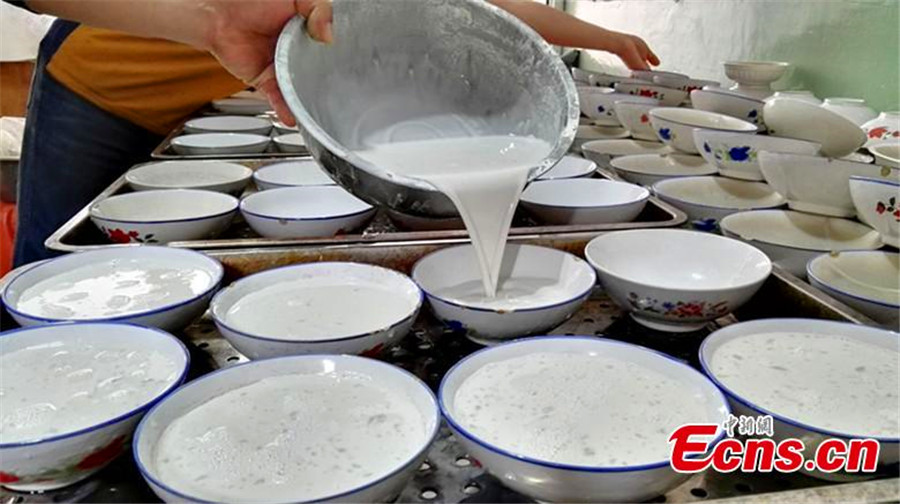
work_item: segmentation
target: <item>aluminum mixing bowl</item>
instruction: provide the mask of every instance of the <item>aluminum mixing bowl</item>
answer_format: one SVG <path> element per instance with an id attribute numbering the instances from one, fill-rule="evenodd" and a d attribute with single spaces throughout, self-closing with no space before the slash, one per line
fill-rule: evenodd
<path id="1" fill-rule="evenodd" d="M 530 173 L 533 179 L 552 167 L 567 151 L 576 133 L 579 111 L 574 83 L 557 54 L 539 35 L 510 14 L 482 0 L 334 0 L 334 44 L 322 44 L 308 37 L 303 18 L 295 18 L 286 25 L 278 41 L 275 59 L 278 84 L 289 107 L 301 125 L 310 151 L 337 183 L 371 204 L 382 205 L 406 214 L 430 217 L 445 217 L 458 214 L 450 199 L 422 180 L 391 174 L 354 153 L 378 143 L 473 135 L 529 135 L 547 142 L 553 147 L 549 155 Z M 452 114 L 466 118 L 454 127 L 434 129 L 434 117 Z M 405 106 L 416 99 L 429 106 L 416 108 Z"/>

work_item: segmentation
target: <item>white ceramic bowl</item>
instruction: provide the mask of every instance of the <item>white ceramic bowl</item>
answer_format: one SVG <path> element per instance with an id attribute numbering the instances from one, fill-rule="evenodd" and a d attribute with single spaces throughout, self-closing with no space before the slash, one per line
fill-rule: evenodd
<path id="1" fill-rule="evenodd" d="M 190 134 L 205 133 L 244 133 L 261 135 L 266 136 L 271 132 L 273 126 L 271 121 L 259 117 L 245 116 L 209 116 L 195 118 L 187 121 L 184 126 L 185 132 Z"/>
<path id="2" fill-rule="evenodd" d="M 597 165 L 593 160 L 574 155 L 565 155 L 549 170 L 537 178 L 537 180 L 552 180 L 588 177 L 596 171 Z"/>
<path id="3" fill-rule="evenodd" d="M 760 152 L 759 157 L 760 168 L 766 180 L 772 187 L 786 198 L 790 208 L 806 212 L 839 217 L 852 217 L 857 214 L 851 196 L 848 182 L 851 176 L 878 177 L 887 182 L 900 183 L 900 170 L 883 168 L 877 165 L 860 163 L 813 156 Z"/>
<path id="4" fill-rule="evenodd" d="M 537 181 L 529 185 L 522 194 L 520 204 L 540 221 L 554 225 L 567 225 L 630 222 L 640 214 L 650 196 L 650 192 L 645 188 L 629 183 L 598 179 L 571 179 L 569 180 Z"/>
<path id="5" fill-rule="evenodd" d="M 273 138 L 273 142 L 278 150 L 285 153 L 303 153 L 307 151 L 306 143 L 302 135 L 298 132 L 279 135 Z"/>
<path id="6" fill-rule="evenodd" d="M 683 230 L 657 229 L 619 231 L 602 235 L 589 242 L 585 249 L 585 257 L 598 272 L 600 281 L 607 293 L 640 324 L 653 329 L 670 332 L 686 332 L 702 329 L 708 322 L 732 312 L 751 298 L 771 273 L 772 264 L 763 252 L 739 241 L 708 233 Z"/>
<path id="7" fill-rule="evenodd" d="M 703 129 L 694 129 L 694 136 L 695 145 L 701 155 L 709 162 L 717 166 L 721 175 L 733 178 L 758 181 L 765 180 L 759 167 L 758 155 L 760 151 L 800 154 L 815 156 L 822 147 L 816 143 L 799 140 L 761 135 L 715 131 Z"/>
<path id="8" fill-rule="evenodd" d="M 879 177 L 867 177 L 851 176 L 849 183 L 851 197 L 859 219 L 876 229 L 885 243 L 896 248 L 900 248 L 900 182 Z"/>
<path id="9" fill-rule="evenodd" d="M 873 251 L 845 251 L 835 254 L 823 254 L 811 260 L 807 266 L 807 276 L 811 284 L 824 291 L 836 299 L 856 309 L 889 329 L 896 331 L 900 328 L 900 254 L 895 252 Z"/>
<path id="10" fill-rule="evenodd" d="M 654 100 L 651 102 L 638 102 L 626 100 L 619 100 L 614 105 L 616 115 L 621 124 L 630 132 L 633 138 L 643 140 L 658 142 L 659 140 L 650 122 L 649 115 L 649 111 L 659 106 L 659 100 Z"/>
<path id="11" fill-rule="evenodd" d="M 619 126 L 620 124 L 614 112 L 613 106 L 616 100 L 630 97 L 628 95 L 617 93 L 612 88 L 588 86 L 579 86 L 577 89 L 580 109 L 583 115 L 587 116 L 595 125 L 608 126 Z"/>
<path id="12" fill-rule="evenodd" d="M 727 77 L 741 84 L 756 85 L 767 85 L 781 78 L 790 66 L 788 62 L 766 61 L 730 61 L 724 63 L 725 73 Z"/>
<path id="13" fill-rule="evenodd" d="M 271 111 L 271 105 L 265 100 L 256 98 L 234 97 L 212 100 L 212 106 L 217 110 L 223 113 L 241 115 L 248 115 L 252 116 L 264 114 Z"/>
<path id="14" fill-rule="evenodd" d="M 250 154 L 261 153 L 266 150 L 270 141 L 269 137 L 260 135 L 240 133 L 198 133 L 179 136 L 171 140 L 171 145 L 176 153 L 184 155 L 211 155 L 234 154 Z"/>
<path id="15" fill-rule="evenodd" d="M 873 155 L 877 164 L 895 168 L 900 168 L 900 141 L 895 142 L 888 142 L 875 144 L 868 147 L 869 152 Z"/>
<path id="16" fill-rule="evenodd" d="M 218 330 L 235 348 L 250 359 L 258 359 L 301 354 L 359 354 L 375 357 L 404 338 L 415 320 L 423 299 L 422 292 L 413 281 L 401 273 L 377 266 L 345 262 L 321 262 L 275 268 L 245 277 L 219 291 L 211 303 L 211 313 Z M 352 316 L 347 310 L 352 307 Z"/>
<path id="17" fill-rule="evenodd" d="M 186 189 L 143 191 L 112 196 L 90 206 L 90 216 L 95 225 L 114 243 L 165 243 L 213 238 L 227 229 L 237 212 L 238 199 L 227 194 L 210 191 Z"/>
<path id="18" fill-rule="evenodd" d="M 650 111 L 650 121 L 660 140 L 664 143 L 680 151 L 695 154 L 700 153 L 695 145 L 693 132 L 697 128 L 719 131 L 753 133 L 757 131 L 757 125 L 726 115 L 698 110 L 679 108 L 658 108 Z"/>
<path id="19" fill-rule="evenodd" d="M 604 87 L 612 87 L 616 84 L 630 79 L 630 77 L 621 75 L 615 75 L 606 73 L 590 72 L 588 79 L 590 85 Z"/>
<path id="20" fill-rule="evenodd" d="M 666 87 L 652 83 L 638 82 L 622 82 L 615 84 L 614 89 L 619 93 L 650 98 L 658 100 L 663 107 L 675 107 L 681 104 L 688 97 L 688 93 L 682 89 Z"/>
<path id="21" fill-rule="evenodd" d="M 347 375 L 394 391 L 393 399 L 418 412 L 421 417 L 422 440 L 412 439 L 409 444 L 416 444 L 414 453 L 407 457 L 393 446 L 380 446 L 385 456 L 376 474 L 370 477 L 354 477 L 346 472 L 335 471 L 333 477 L 352 477 L 347 486 L 336 484 L 340 488 L 330 495 L 293 495 L 280 501 L 261 490 L 258 498 L 275 503 L 337 500 L 343 502 L 388 502 L 397 496 L 424 460 L 428 449 L 437 434 L 440 424 L 440 414 L 434 394 L 418 378 L 395 366 L 372 359 L 342 355 L 323 356 L 309 355 L 285 357 L 245 363 L 221 370 L 191 381 L 151 409 L 137 427 L 133 450 L 138 469 L 153 491 L 165 502 L 206 502 L 224 500 L 222 496 L 189 495 L 160 476 L 157 459 L 157 448 L 164 433 L 171 424 L 210 399 L 266 379 L 291 375 L 317 376 L 321 394 L 329 394 L 328 385 Z M 294 396 L 293 400 L 273 406 L 273 414 L 284 415 L 286 422 L 293 408 L 302 414 L 304 432 L 317 433 L 332 430 L 331 422 L 338 421 L 342 415 L 365 414 L 359 405 L 349 405 L 325 414 L 304 409 L 302 396 Z M 333 449 L 314 455 L 297 449 L 292 462 L 351 465 L 346 459 L 365 449 L 369 458 L 380 442 L 375 438 L 367 439 L 360 434 L 351 432 L 352 437 L 366 446 L 352 444 L 344 447 L 345 455 Z M 228 419 L 235 423 L 249 414 L 244 409 L 235 408 Z M 219 464 L 213 451 L 209 461 L 210 466 Z M 227 474 L 237 480 L 240 474 Z M 289 472 L 296 475 L 297 471 L 292 467 Z M 297 442 L 283 439 L 283 443 Z"/>
<path id="22" fill-rule="evenodd" d="M 862 125 L 862 127 L 867 136 L 866 147 L 887 141 L 900 142 L 900 111 L 885 111 L 875 118 Z"/>
<path id="23" fill-rule="evenodd" d="M 653 190 L 657 197 L 684 211 L 693 222 L 694 227 L 699 230 L 716 230 L 720 220 L 730 214 L 745 210 L 777 208 L 785 204 L 785 199 L 765 183 L 743 181 L 713 176 L 698 176 L 663 180 L 653 185 Z"/>
<path id="24" fill-rule="evenodd" d="M 13 490 L 33 492 L 50 490 L 70 485 L 94 474 L 126 451 L 137 422 L 150 407 L 175 389 L 184 381 L 190 362 L 188 351 L 178 339 L 163 331 L 125 324 L 90 323 L 86 324 L 62 324 L 8 331 L 0 335 L 0 357 L 16 352 L 59 352 L 53 356 L 55 363 L 46 363 L 47 371 L 41 382 L 31 385 L 17 374 L 4 373 L 5 404 L 0 400 L 6 418 L 13 416 L 17 406 L 11 403 L 13 389 L 30 388 L 34 403 L 46 398 L 46 404 L 56 404 L 53 412 L 30 410 L 35 426 L 45 425 L 47 432 L 36 437 L 0 443 L 0 453 L 4 486 Z M 153 384 L 143 390 L 104 385 L 103 381 L 123 378 L 99 366 L 90 377 L 79 376 L 84 385 L 68 384 L 74 379 L 65 373 L 49 373 L 51 368 L 85 364 L 68 357 L 90 347 L 125 358 L 125 354 L 132 353 L 129 363 L 137 369 L 152 364 L 161 376 L 153 375 Z M 95 387 L 106 393 L 130 390 L 133 398 L 137 394 L 146 399 L 137 402 L 133 399 L 124 404 L 98 398 L 96 408 L 107 406 L 105 414 L 96 409 L 89 422 L 83 415 L 66 429 L 49 431 L 66 414 L 87 415 L 84 405 L 73 404 L 69 398 L 59 396 L 59 389 L 70 388 L 74 394 L 89 390 L 93 393 Z"/>
<path id="25" fill-rule="evenodd" d="M 569 150 L 577 153 L 581 151 L 581 146 L 588 141 L 606 139 L 619 139 L 628 138 L 630 135 L 629 131 L 622 127 L 608 126 L 582 125 L 578 125 L 575 138 Z"/>
<path id="26" fill-rule="evenodd" d="M 826 98 L 821 106 L 826 109 L 830 110 L 843 116 L 858 125 L 861 126 L 878 117 L 878 113 L 866 104 L 865 99 L 855 98 Z"/>
<path id="27" fill-rule="evenodd" d="M 859 249 L 872 250 L 880 248 L 883 244 L 877 232 L 862 224 L 850 220 L 809 214 L 787 210 L 757 210 L 736 213 L 723 218 L 719 224 L 723 234 L 743 240 L 755 246 L 767 254 L 774 263 L 797 277 L 804 278 L 806 265 L 809 260 L 822 253 Z"/>
<path id="28" fill-rule="evenodd" d="M 822 153 L 827 156 L 839 158 L 848 155 L 863 146 L 867 136 L 860 126 L 838 114 L 811 103 L 790 98 L 774 98 L 766 102 L 763 114 L 769 135 L 793 138 L 820 143 Z"/>
<path id="29" fill-rule="evenodd" d="M 737 323 L 716 331 L 704 340 L 699 353 L 700 362 L 705 372 L 727 396 L 735 415 L 755 416 L 770 415 L 774 418 L 773 438 L 777 443 L 786 439 L 801 439 L 804 443 L 803 457 L 807 460 L 813 459 L 820 444 L 827 439 L 836 438 L 844 440 L 869 438 L 877 440 L 881 445 L 878 461 L 879 468 L 897 463 L 900 458 L 900 438 L 896 436 L 873 436 L 859 420 L 866 412 L 893 413 L 893 422 L 897 422 L 896 389 L 897 371 L 876 366 L 864 357 L 876 352 L 895 355 L 892 365 L 898 364 L 898 333 L 860 325 L 825 320 L 780 318 Z M 765 350 L 766 339 L 784 337 L 785 333 L 812 335 L 808 338 L 793 338 L 789 349 Z M 806 474 L 829 480 L 857 479 L 873 476 L 858 473 L 853 477 L 840 473 L 827 474 L 817 470 Z M 894 393 L 893 407 L 880 398 L 887 393 Z M 851 348 L 838 347 L 840 341 L 853 342 Z M 813 406 L 801 406 L 808 400 Z M 741 356 L 739 364 L 733 359 Z"/>
<path id="30" fill-rule="evenodd" d="M 253 174 L 253 179 L 258 189 L 262 191 L 283 187 L 335 185 L 335 183 L 315 160 L 284 161 L 260 167 Z"/>
<path id="31" fill-rule="evenodd" d="M 503 265 L 498 282 L 497 298 L 485 298 L 482 288 L 482 277 L 474 249 L 471 245 L 446 248 L 428 255 L 418 261 L 412 270 L 412 278 L 423 290 L 434 314 L 451 329 L 465 331 L 466 336 L 480 344 L 491 344 L 530 334 L 539 334 L 557 326 L 567 319 L 580 307 L 595 285 L 596 275 L 587 263 L 571 254 L 553 249 L 528 245 L 507 244 L 503 255 Z"/>
<path id="32" fill-rule="evenodd" d="M 248 184 L 253 174 L 251 169 L 240 164 L 216 161 L 201 161 L 183 160 L 146 163 L 133 168 L 126 173 L 126 180 L 132 188 L 137 191 L 164 189 L 195 189 L 222 192 L 232 194 L 240 194 Z"/>
<path id="33" fill-rule="evenodd" d="M 680 88 L 688 94 L 688 98 L 690 97 L 690 93 L 697 89 L 719 88 L 721 87 L 721 83 L 717 81 L 701 79 L 690 79 Z"/>
<path id="34" fill-rule="evenodd" d="M 585 157 L 594 162 L 601 167 L 607 169 L 612 168 L 610 164 L 611 160 L 620 156 L 646 154 L 665 154 L 673 152 L 671 148 L 661 143 L 638 140 L 624 139 L 617 140 L 597 140 L 585 143 L 582 147 L 582 152 Z"/>
<path id="35" fill-rule="evenodd" d="M 542 502 L 621 502 L 644 501 L 669 491 L 690 477 L 672 470 L 667 453 L 652 461 L 652 453 L 635 454 L 608 448 L 604 455 L 617 462 L 607 465 L 561 463 L 562 457 L 550 459 L 527 443 L 527 439 L 544 439 L 546 443 L 562 443 L 569 437 L 576 438 L 578 416 L 591 416 L 590 424 L 597 430 L 590 437 L 611 443 L 617 435 L 625 439 L 648 435 L 637 432 L 650 421 L 647 404 L 653 396 L 647 391 L 650 387 L 625 375 L 619 366 L 648 373 L 658 373 L 663 381 L 679 389 L 671 399 L 685 407 L 677 413 L 700 423 L 721 424 L 730 412 L 725 396 L 698 371 L 666 355 L 634 345 L 606 339 L 583 337 L 537 337 L 520 340 L 478 351 L 459 362 L 444 376 L 439 391 L 439 402 L 445 418 L 466 452 L 509 488 Z M 543 407 L 573 412 L 559 418 L 560 427 L 551 427 L 553 435 L 539 428 L 529 412 L 500 417 L 498 401 L 488 401 L 476 413 L 468 412 L 464 396 L 467 381 L 506 361 L 548 354 L 561 358 L 596 359 L 595 380 L 585 382 L 579 369 L 560 365 L 533 376 L 499 377 L 495 387 L 502 391 L 534 387 L 537 395 L 548 389 L 557 394 L 559 404 Z M 517 446 L 489 431 L 480 430 L 481 421 L 503 425 L 503 432 L 516 432 L 523 441 Z M 593 449 L 588 441 L 572 439 L 571 443 Z M 709 441 L 725 436 L 722 428 Z M 542 398 L 541 405 L 552 402 L 552 398 Z M 604 405 L 585 412 L 599 401 Z M 667 432 L 676 426 L 660 427 Z M 616 433 L 604 430 L 605 425 Z"/>
<path id="36" fill-rule="evenodd" d="M 241 213 L 251 228 L 261 236 L 269 238 L 283 238 L 326 237 L 355 230 L 365 224 L 375 214 L 375 208 L 354 196 L 339 186 L 301 186 L 278 188 L 256 193 L 243 199 L 240 204 Z"/>
<path id="37" fill-rule="evenodd" d="M 777 91 L 768 99 L 781 98 L 789 98 L 808 102 L 817 105 L 821 105 L 823 102 L 810 91 L 806 90 L 787 90 L 783 91 Z"/>
<path id="38" fill-rule="evenodd" d="M 718 113 L 741 119 L 756 125 L 760 131 L 765 131 L 765 126 L 763 122 L 763 109 L 765 102 L 759 99 L 736 92 L 715 88 L 691 91 L 691 101 L 694 109 Z"/>
<path id="39" fill-rule="evenodd" d="M 2 293 L 3 303 L 16 321 L 23 326 L 29 326 L 72 321 L 81 322 L 128 322 L 172 331 L 180 329 L 202 314 L 223 276 L 223 267 L 215 260 L 192 250 L 150 246 L 119 248 L 103 248 L 58 257 L 29 269 L 11 280 Z"/>
<path id="40" fill-rule="evenodd" d="M 661 86 L 678 89 L 682 88 L 691 78 L 687 75 L 674 72 L 654 70 L 635 70 L 631 72 L 633 78 L 652 82 Z"/>
<path id="41" fill-rule="evenodd" d="M 649 187 L 661 180 L 669 178 L 706 175 L 712 175 L 716 173 L 716 167 L 706 162 L 702 157 L 682 154 L 642 154 L 618 157 L 610 161 L 610 164 L 621 177 L 631 182 Z"/>

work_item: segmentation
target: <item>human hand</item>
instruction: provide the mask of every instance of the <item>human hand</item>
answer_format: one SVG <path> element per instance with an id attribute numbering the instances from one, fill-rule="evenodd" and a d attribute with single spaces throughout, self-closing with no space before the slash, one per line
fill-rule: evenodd
<path id="1" fill-rule="evenodd" d="M 644 40 L 637 36 L 619 32 L 605 30 L 607 33 L 606 40 L 601 41 L 599 49 L 605 50 L 618 56 L 630 70 L 649 70 L 650 65 L 657 66 L 660 62 L 659 58 L 653 52 L 649 47 Z"/>

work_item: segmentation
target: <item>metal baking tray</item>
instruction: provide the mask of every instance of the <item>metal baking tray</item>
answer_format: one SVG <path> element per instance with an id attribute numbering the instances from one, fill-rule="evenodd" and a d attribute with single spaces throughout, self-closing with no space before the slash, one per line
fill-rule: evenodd
<path id="1" fill-rule="evenodd" d="M 664 352 L 697 367 L 697 351 L 704 337 L 715 329 L 738 321 L 774 317 L 799 317 L 822 318 L 865 324 L 875 324 L 854 310 L 826 296 L 776 266 L 773 273 L 755 296 L 737 312 L 711 323 L 703 330 L 692 333 L 672 334 L 657 332 L 636 324 L 598 288 L 572 318 L 549 333 L 560 335 L 587 335 L 631 342 Z M 802 474 L 722 474 L 712 472 L 696 475 L 675 489 L 651 502 L 773 502 L 796 503 L 883 502 L 900 501 L 900 475 L 895 467 L 869 481 L 838 484 L 817 480 Z M 526 497 L 508 489 L 468 458 L 445 425 L 423 464 L 397 502 L 432 503 L 533 502 Z M 207 253 L 225 263 L 228 281 L 283 264 L 328 260 L 355 261 L 385 266 L 408 273 L 417 259 L 451 241 L 438 243 L 333 245 L 319 248 L 279 248 L 211 251 Z M 413 372 L 435 389 L 444 374 L 459 359 L 481 347 L 443 326 L 424 309 L 410 335 L 380 358 Z M 37 495 L 0 491 L 0 504 L 16 504 L 84 501 L 97 502 L 158 502 L 156 498 L 141 478 L 131 457 L 126 454 L 96 476 L 72 487 Z M 184 330 L 183 337 L 191 352 L 194 376 L 247 361 L 217 331 L 210 318 L 206 316 Z M 515 239 L 529 243 L 558 248 L 581 254 L 585 241 L 577 236 L 561 239 Z"/>
<path id="2" fill-rule="evenodd" d="M 308 151 L 289 153 L 278 151 L 276 145 L 271 140 L 265 152 L 253 154 L 221 154 L 193 155 L 179 154 L 170 147 L 173 139 L 184 134 L 184 123 L 191 119 L 191 117 L 180 124 L 164 138 L 160 144 L 152 151 L 151 158 L 159 160 L 202 160 L 206 159 L 229 160 L 243 160 L 251 157 L 262 159 L 280 159 L 308 155 Z M 230 115 L 215 111 L 211 112 L 207 111 L 203 116 L 224 115 Z M 274 122 L 276 119 L 269 114 L 257 116 Z M 269 138 L 279 136 L 274 126 Z"/>
<path id="3" fill-rule="evenodd" d="M 454 239 L 467 240 L 468 234 L 464 229 L 432 231 L 403 231 L 396 227 L 383 211 L 379 211 L 367 227 L 359 232 L 324 238 L 284 239 L 259 238 L 238 214 L 229 229 L 216 239 L 175 242 L 170 242 L 169 246 L 203 250 L 269 247 L 278 246 L 299 247 L 303 246 L 316 247 L 338 244 L 389 242 L 415 242 Z M 522 237 L 576 235 L 595 235 L 599 232 L 628 229 L 673 227 L 682 225 L 687 219 L 683 212 L 652 195 L 642 213 L 632 222 L 608 224 L 557 226 L 540 225 L 523 213 L 517 213 L 510 233 L 511 237 Z M 70 252 L 109 246 L 130 246 L 112 244 L 90 221 L 89 209 L 97 202 L 110 196 L 130 191 L 123 175 L 46 239 L 45 246 L 51 250 Z M 264 165 L 286 160 L 246 158 L 232 160 L 254 169 Z M 616 175 L 599 169 L 595 176 L 620 180 Z M 307 156 L 295 156 L 289 159 L 312 159 Z"/>

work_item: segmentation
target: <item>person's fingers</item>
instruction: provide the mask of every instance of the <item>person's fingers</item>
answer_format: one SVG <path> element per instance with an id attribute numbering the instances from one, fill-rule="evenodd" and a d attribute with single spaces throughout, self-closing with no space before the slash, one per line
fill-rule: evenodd
<path id="1" fill-rule="evenodd" d="M 639 47 L 642 58 L 654 66 L 658 66 L 660 63 L 660 61 L 656 54 L 652 51 L 646 42 L 642 39 L 640 37 L 634 36 L 635 41 Z"/>
<path id="2" fill-rule="evenodd" d="M 644 59 L 642 58 L 634 41 L 629 38 L 627 38 L 617 54 L 621 60 L 625 63 L 628 68 L 632 70 L 648 70 L 649 67 Z"/>
<path id="3" fill-rule="evenodd" d="M 327 0 L 295 0 L 295 5 L 297 13 L 307 19 L 306 20 L 307 29 L 314 40 L 326 43 L 331 43 L 333 39 L 332 24 L 332 17 L 333 15 L 331 2 Z"/>
<path id="4" fill-rule="evenodd" d="M 292 126 L 296 125 L 296 121 L 289 109 L 279 88 L 278 87 L 275 75 L 274 65 L 271 64 L 250 84 L 255 88 L 265 95 L 271 106 L 272 106 L 281 122 L 288 126 Z"/>

